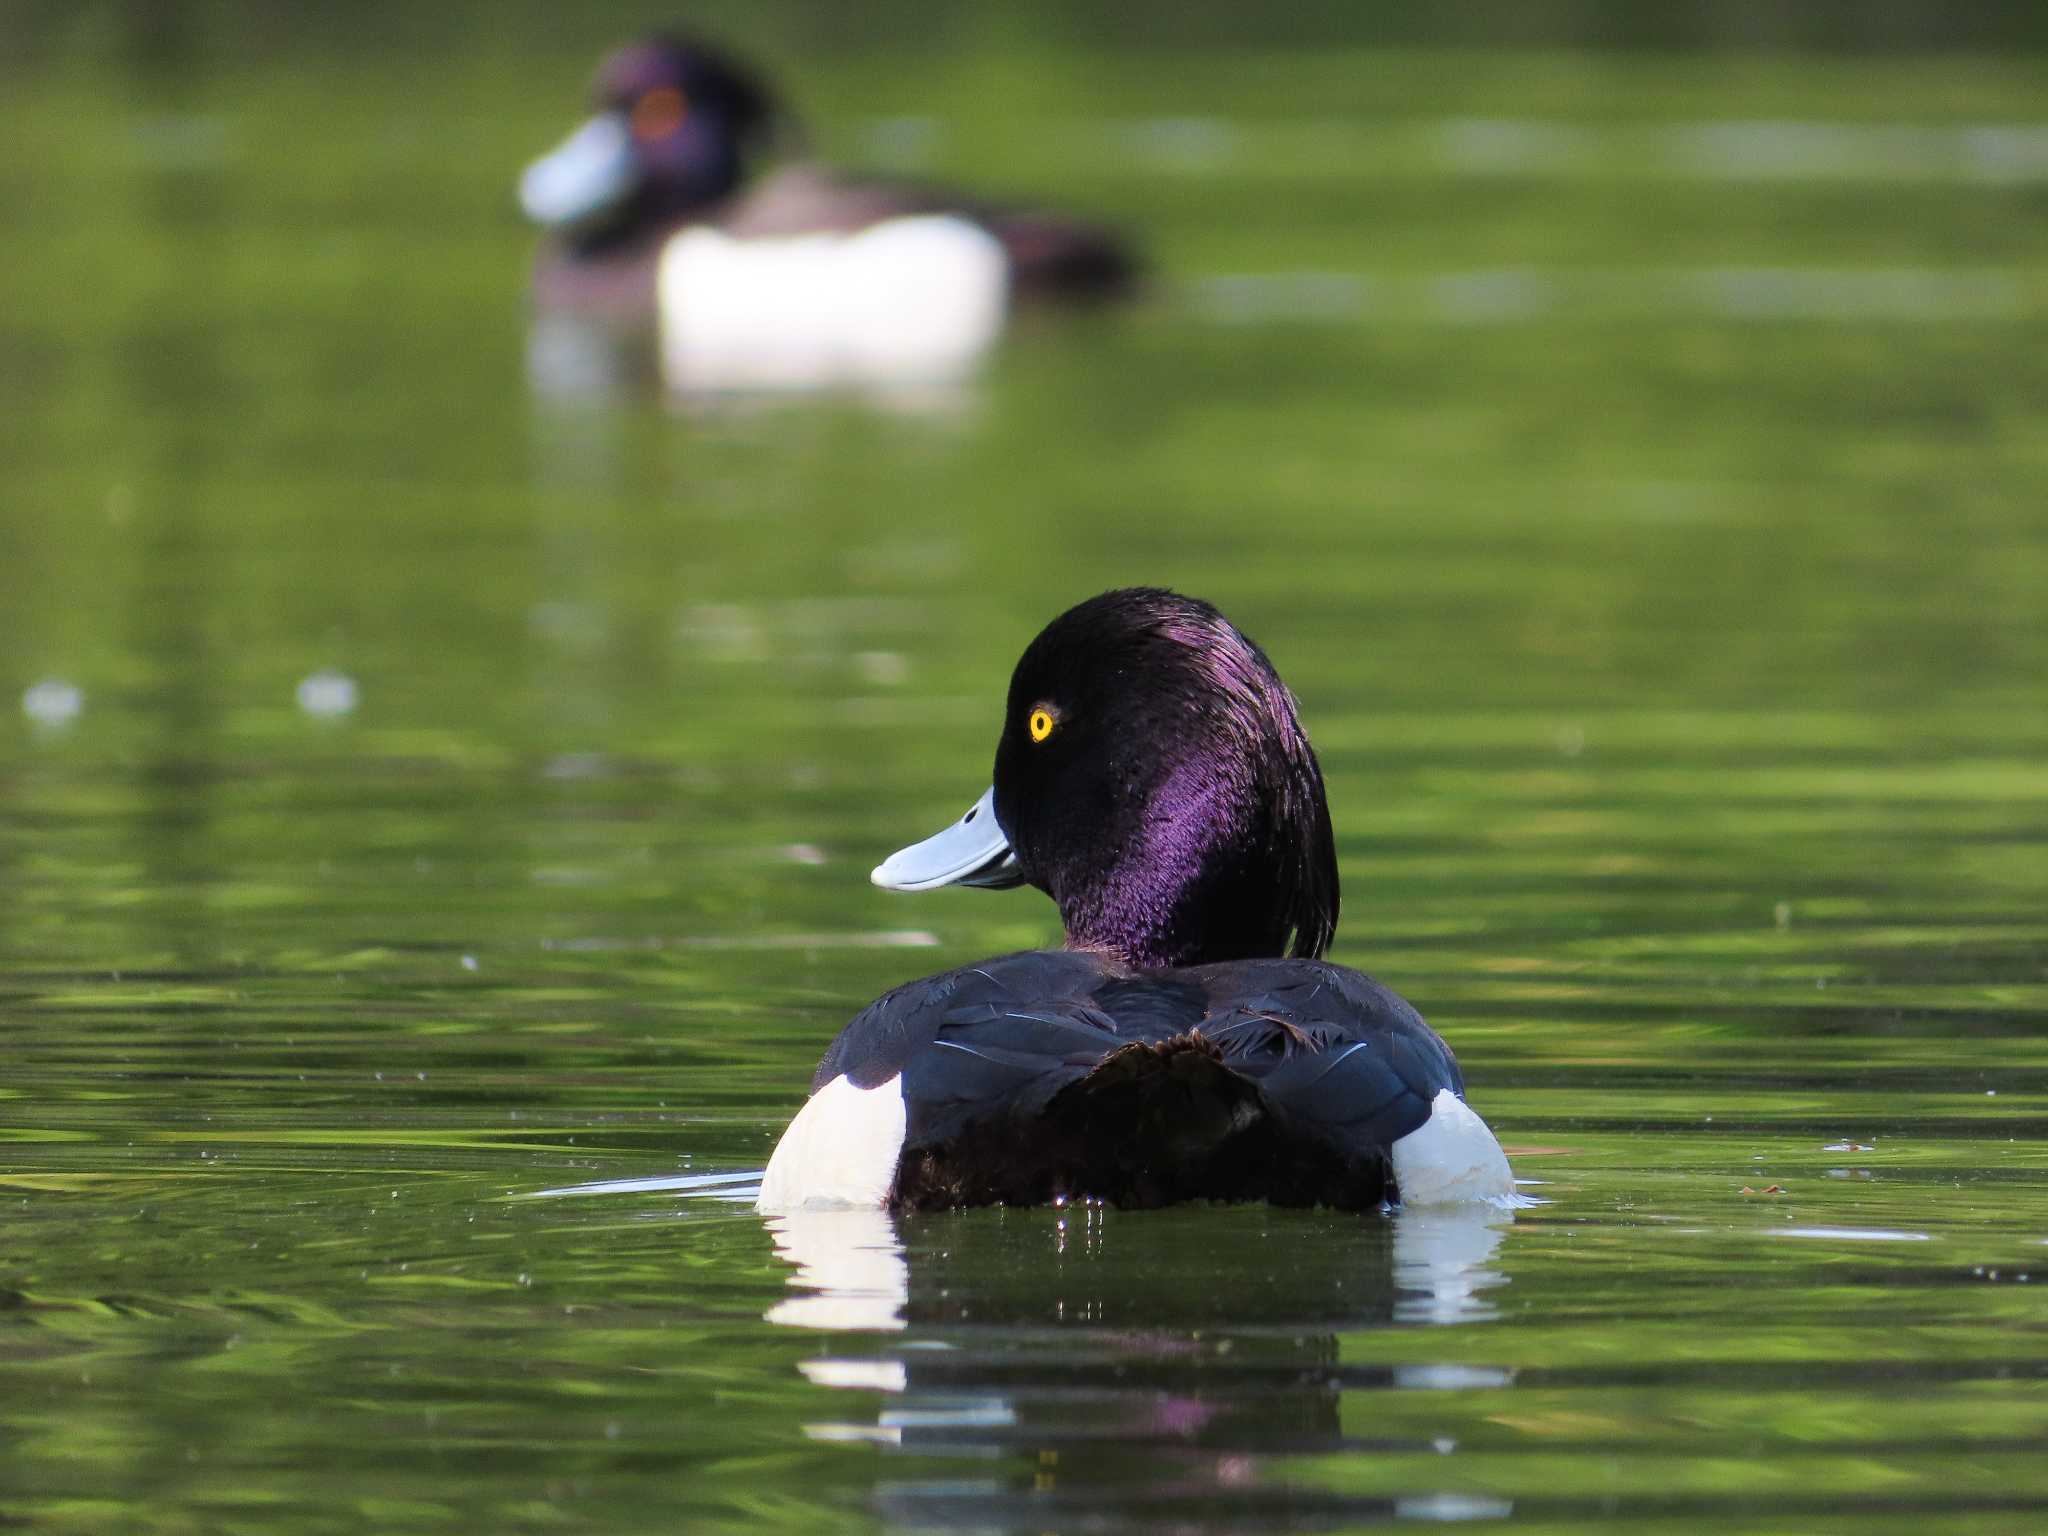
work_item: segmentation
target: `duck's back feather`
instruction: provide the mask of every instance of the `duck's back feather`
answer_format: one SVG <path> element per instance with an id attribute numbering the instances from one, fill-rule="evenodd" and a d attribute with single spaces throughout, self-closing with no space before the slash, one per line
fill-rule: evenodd
<path id="1" fill-rule="evenodd" d="M 1028 951 L 940 974 L 892 991 L 855 1017 L 826 1054 L 813 1089 L 844 1079 L 863 1090 L 900 1086 L 906 1125 L 892 1201 L 900 1206 L 1040 1202 L 1061 1196 L 1096 1196 L 1124 1205 L 1155 1205 L 1193 1197 L 1366 1207 L 1395 1197 L 1387 1148 L 1426 1123 L 1439 1093 L 1463 1094 L 1452 1054 L 1407 1003 L 1366 976 L 1321 961 L 1256 959 L 1161 971 L 1133 971 L 1096 954 Z"/>

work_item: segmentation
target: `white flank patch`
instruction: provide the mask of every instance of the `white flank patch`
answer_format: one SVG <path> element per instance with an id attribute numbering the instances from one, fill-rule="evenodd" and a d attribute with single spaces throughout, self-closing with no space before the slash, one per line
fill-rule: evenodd
<path id="1" fill-rule="evenodd" d="M 1431 1116 L 1423 1126 L 1394 1142 L 1390 1150 L 1395 1179 L 1403 1206 L 1483 1201 L 1504 1206 L 1516 1200 L 1511 1170 L 1493 1134 L 1481 1118 L 1448 1088 L 1433 1100 Z"/>
<path id="2" fill-rule="evenodd" d="M 818 1207 L 879 1207 L 885 1202 L 893 1184 L 906 1131 L 907 1112 L 898 1075 L 873 1088 L 864 1090 L 840 1075 L 811 1096 L 782 1135 L 763 1177 L 756 1209 L 767 1215 Z"/>
<path id="3" fill-rule="evenodd" d="M 669 387 L 682 392 L 803 390 L 834 386 L 913 386 L 954 381 L 965 375 L 999 335 L 1005 321 L 1009 283 L 1008 257 L 992 234 L 962 217 L 930 215 L 892 219 L 855 233 L 740 239 L 700 225 L 671 238 L 661 255 L 658 278 L 662 368 Z"/>

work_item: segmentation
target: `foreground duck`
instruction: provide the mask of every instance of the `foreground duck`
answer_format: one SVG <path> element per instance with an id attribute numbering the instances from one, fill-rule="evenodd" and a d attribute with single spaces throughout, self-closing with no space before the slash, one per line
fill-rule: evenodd
<path id="1" fill-rule="evenodd" d="M 665 375 L 677 386 L 813 385 L 863 377 L 948 373 L 970 363 L 996 337 L 1013 298 L 1100 299 L 1129 291 L 1136 271 L 1131 253 L 1114 234 L 1085 220 L 984 206 L 936 188 L 846 177 L 803 158 L 763 169 L 796 136 L 789 115 L 746 67 L 706 44 L 663 37 L 625 47 L 602 62 L 594 88 L 596 113 L 555 150 L 527 167 L 519 185 L 522 208 L 551 235 L 536 261 L 533 287 L 540 310 L 657 327 Z"/>
<path id="2" fill-rule="evenodd" d="M 762 1211 L 845 1204 L 910 1208 L 1094 1198 L 1133 1207 L 1209 1198 L 1366 1209 L 1393 1202 L 1512 1201 L 1512 1174 L 1492 1133 L 1467 1105 L 1453 1053 L 1401 997 L 1362 974 L 1321 960 L 1338 920 L 1338 873 L 1323 780 L 1291 696 L 1262 651 L 1210 605 L 1158 589 L 1124 589 L 1078 604 L 1034 639 L 1012 676 L 991 788 L 954 826 L 885 860 L 872 879 L 890 890 L 1037 885 L 1059 905 L 1068 948 L 996 958 L 899 987 L 860 1012 L 825 1053 L 809 1099 L 780 1140 L 762 1181 Z"/>

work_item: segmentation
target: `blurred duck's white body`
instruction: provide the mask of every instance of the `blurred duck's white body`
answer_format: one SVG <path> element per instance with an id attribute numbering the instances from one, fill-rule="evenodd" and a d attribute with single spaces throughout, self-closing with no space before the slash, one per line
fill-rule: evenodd
<path id="1" fill-rule="evenodd" d="M 669 388 L 683 392 L 909 386 L 950 383 L 966 375 L 1001 333 L 1009 301 L 1010 263 L 1000 243 L 980 225 L 950 214 L 891 218 L 857 232 L 740 238 L 708 226 L 693 226 L 670 238 L 660 257 L 658 284 L 662 371 Z"/>

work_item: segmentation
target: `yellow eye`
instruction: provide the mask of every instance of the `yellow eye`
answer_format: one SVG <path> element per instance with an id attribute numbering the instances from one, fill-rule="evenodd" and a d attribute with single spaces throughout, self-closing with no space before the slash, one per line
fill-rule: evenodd
<path id="1" fill-rule="evenodd" d="M 1028 720 L 1028 730 L 1033 743 L 1042 743 L 1051 735 L 1055 725 L 1055 718 L 1049 710 L 1042 707 L 1033 710 Z"/>

